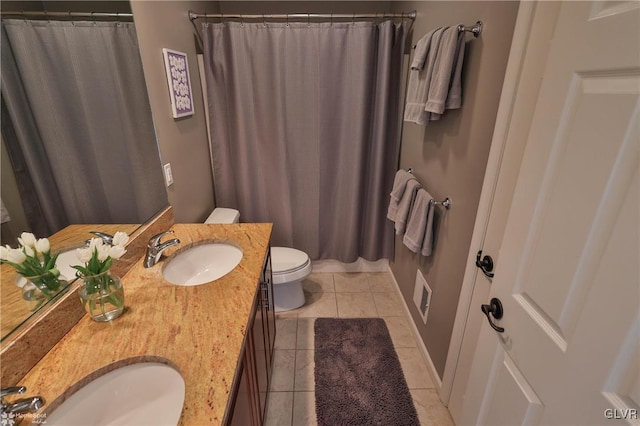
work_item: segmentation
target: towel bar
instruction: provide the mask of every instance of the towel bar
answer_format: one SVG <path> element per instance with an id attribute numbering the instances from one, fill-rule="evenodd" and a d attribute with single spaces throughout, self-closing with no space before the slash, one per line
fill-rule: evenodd
<path id="1" fill-rule="evenodd" d="M 439 201 L 432 199 L 431 202 L 435 205 L 440 205 L 444 207 L 448 210 L 451 208 L 452 203 L 451 199 L 448 197 L 443 200 L 444 201 Z M 413 172 L 412 168 L 408 168 L 407 171 L 408 173 L 413 174 Z"/>

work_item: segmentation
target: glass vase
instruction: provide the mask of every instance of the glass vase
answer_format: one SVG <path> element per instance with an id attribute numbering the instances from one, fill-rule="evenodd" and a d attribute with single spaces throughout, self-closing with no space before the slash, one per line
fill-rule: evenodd
<path id="1" fill-rule="evenodd" d="M 37 276 L 25 277 L 17 276 L 17 284 L 22 288 L 22 297 L 27 303 L 29 311 L 35 311 L 56 295 L 62 290 L 67 288 L 68 282 L 62 276 L 57 276 L 50 272 L 45 273 Z"/>
<path id="2" fill-rule="evenodd" d="M 110 321 L 120 316 L 124 310 L 124 290 L 120 278 L 108 270 L 100 274 L 82 277 L 78 291 L 85 310 L 93 320 L 100 322 Z"/>

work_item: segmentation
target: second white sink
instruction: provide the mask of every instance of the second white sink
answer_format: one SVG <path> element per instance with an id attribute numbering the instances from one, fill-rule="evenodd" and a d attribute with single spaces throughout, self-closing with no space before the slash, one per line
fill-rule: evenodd
<path id="1" fill-rule="evenodd" d="M 207 243 L 194 246 L 180 252 L 173 258 L 168 260 L 162 272 L 165 279 L 173 284 L 187 286 L 194 286 L 204 284 L 218 279 L 232 271 L 240 262 L 243 256 L 243 252 L 237 247 L 233 245 L 224 243 Z"/>
<path id="2" fill-rule="evenodd" d="M 168 365 L 150 362 L 146 362 L 118 368 L 90 382 L 68 398 L 56 410 L 46 415 L 46 424 L 51 426 L 62 425 L 66 426 L 79 425 L 100 425 L 137 426 L 145 424 L 150 425 L 176 425 L 179 421 L 184 401 L 185 383 L 180 373 Z"/>

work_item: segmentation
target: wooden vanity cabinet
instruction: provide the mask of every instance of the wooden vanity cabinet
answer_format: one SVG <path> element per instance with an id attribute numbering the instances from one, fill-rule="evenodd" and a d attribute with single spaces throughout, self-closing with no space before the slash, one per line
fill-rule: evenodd
<path id="1" fill-rule="evenodd" d="M 266 404 L 272 373 L 273 355 L 275 340 L 275 317 L 270 252 L 267 252 L 252 312 L 252 316 L 247 333 L 244 350 L 237 371 L 237 384 L 233 403 L 229 407 L 230 413 L 227 424 L 234 426 L 256 426 L 264 424 Z"/>

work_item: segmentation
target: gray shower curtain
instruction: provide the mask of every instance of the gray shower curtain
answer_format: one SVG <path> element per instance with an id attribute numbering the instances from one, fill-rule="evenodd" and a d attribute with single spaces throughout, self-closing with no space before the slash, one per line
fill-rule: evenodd
<path id="1" fill-rule="evenodd" d="M 217 205 L 239 209 L 244 222 L 274 222 L 273 244 L 293 247 L 306 251 L 312 259 L 335 259 L 349 263 L 360 257 L 370 260 L 393 257 L 393 226 L 386 218 L 389 195 L 398 159 L 400 120 L 400 84 L 406 24 L 386 21 L 378 24 L 370 22 L 335 23 L 246 23 L 228 22 L 203 25 L 205 66 L 211 123 L 211 135 Z"/>
<path id="2" fill-rule="evenodd" d="M 149 218 L 167 203 L 161 175 L 154 130 L 134 25 L 121 22 L 70 22 L 14 20 L 2 21 L 2 129 L 16 173 L 27 178 L 26 186 L 23 178 L 20 188 L 31 229 L 40 235 L 48 235 L 71 223 L 139 223 Z M 159 173 L 148 173 L 155 168 Z"/>

